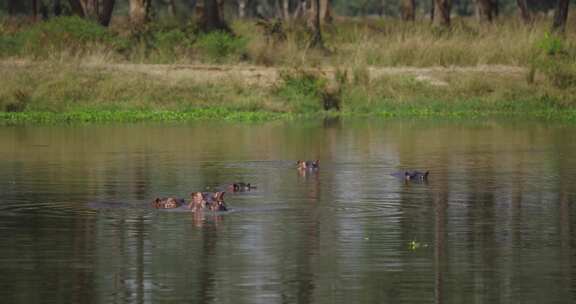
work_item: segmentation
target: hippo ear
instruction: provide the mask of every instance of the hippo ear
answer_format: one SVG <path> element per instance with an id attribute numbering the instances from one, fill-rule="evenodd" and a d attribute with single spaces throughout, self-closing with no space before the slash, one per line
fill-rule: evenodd
<path id="1" fill-rule="evenodd" d="M 217 201 L 221 201 L 225 198 L 224 197 L 225 192 L 223 191 L 221 192 L 216 192 L 215 194 L 215 198 Z"/>

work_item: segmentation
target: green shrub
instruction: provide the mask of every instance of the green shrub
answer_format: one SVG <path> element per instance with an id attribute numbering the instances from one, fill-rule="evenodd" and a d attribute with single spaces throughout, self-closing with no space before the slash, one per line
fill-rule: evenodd
<path id="1" fill-rule="evenodd" d="M 576 64 L 574 64 L 575 55 L 573 47 L 569 47 L 561 37 L 547 33 L 545 33 L 543 38 L 536 43 L 535 48 L 536 50 L 533 54 L 531 66 L 528 77 L 529 82 L 534 80 L 536 71 L 541 71 L 544 75 L 550 84 L 557 88 L 564 89 L 572 88 L 576 86 Z"/>
<path id="2" fill-rule="evenodd" d="M 284 71 L 280 73 L 282 81 L 278 89 L 278 95 L 287 100 L 295 112 L 316 112 L 322 110 L 322 96 L 326 83 L 326 79 L 312 72 L 297 70 L 299 71 Z"/>
<path id="3" fill-rule="evenodd" d="M 196 43 L 196 44 L 201 51 L 210 59 L 216 62 L 222 62 L 235 57 L 237 59 L 246 54 L 246 50 L 247 40 L 240 37 L 236 37 L 225 32 L 217 31 L 201 35 Z"/>
<path id="4" fill-rule="evenodd" d="M 545 33 L 543 38 L 537 42 L 537 48 L 544 52 L 547 55 L 555 55 L 563 53 L 565 50 L 565 46 L 563 41 L 559 36 L 553 35 L 549 33 Z"/>
<path id="5" fill-rule="evenodd" d="M 74 54 L 82 53 L 87 51 L 91 45 L 99 45 L 112 48 L 118 43 L 120 38 L 114 36 L 103 27 L 96 23 L 76 16 L 70 17 L 59 17 L 51 19 L 45 22 L 38 23 L 23 31 L 16 33 L 13 39 L 12 45 L 16 45 L 20 50 L 21 54 L 30 55 L 41 58 L 45 58 L 57 52 L 65 51 Z"/>

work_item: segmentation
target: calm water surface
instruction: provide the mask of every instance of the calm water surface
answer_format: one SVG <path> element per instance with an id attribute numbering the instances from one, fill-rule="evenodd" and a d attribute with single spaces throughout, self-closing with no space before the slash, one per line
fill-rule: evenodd
<path id="1" fill-rule="evenodd" d="M 0 127 L 0 297 L 2 303 L 572 303 L 576 302 L 576 126 L 530 122 L 450 122 L 371 120 L 320 121 L 316 122 L 276 122 L 258 125 L 209 123 L 170 125 L 114 125 L 14 127 Z M 259 188 L 249 193 L 225 195 L 230 212 L 215 214 L 151 210 L 149 206 L 154 197 L 172 195 L 187 197 L 190 192 L 216 188 L 239 181 L 254 183 Z M 431 170 L 428 184 L 406 184 L 389 174 L 404 169 Z M 320 159 L 320 172 L 301 176 L 294 167 L 297 159 Z"/>

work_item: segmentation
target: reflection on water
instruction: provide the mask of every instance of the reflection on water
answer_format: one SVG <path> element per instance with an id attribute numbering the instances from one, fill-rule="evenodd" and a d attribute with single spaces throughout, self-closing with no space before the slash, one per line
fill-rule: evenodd
<path id="1" fill-rule="evenodd" d="M 0 296 L 5 303 L 154 303 L 158 302 L 231 303 L 570 303 L 576 302 L 575 210 L 572 205 L 576 194 L 576 127 L 532 122 L 468 122 L 331 120 L 322 122 L 277 122 L 261 125 L 206 123 L 171 125 L 138 125 L 11 127 L 0 128 L 0 281 Z M 149 204 L 154 197 L 175 195 L 187 198 L 192 191 L 208 191 L 235 182 L 248 182 L 258 186 L 254 191 L 226 195 L 229 212 L 213 214 L 151 209 Z M 390 173 L 414 169 L 431 171 L 429 183 L 407 183 Z M 297 159 L 320 159 L 320 171 L 303 173 L 295 169 Z"/>

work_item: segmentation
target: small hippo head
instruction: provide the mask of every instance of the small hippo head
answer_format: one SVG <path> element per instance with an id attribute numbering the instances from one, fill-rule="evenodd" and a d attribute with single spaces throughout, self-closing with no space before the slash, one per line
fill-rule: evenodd
<path id="1" fill-rule="evenodd" d="M 235 183 L 228 186 L 227 189 L 228 191 L 235 192 L 240 192 L 251 191 L 251 190 L 256 188 L 257 187 L 253 186 L 249 183 L 248 183 L 238 182 L 240 183 Z"/>
<path id="2" fill-rule="evenodd" d="M 206 202 L 201 192 L 195 192 L 191 193 L 191 200 L 187 208 L 197 211 L 201 210 L 206 207 Z"/>
<path id="3" fill-rule="evenodd" d="M 404 175 L 406 181 L 410 181 L 412 177 L 410 173 L 411 172 L 406 171 Z"/>
<path id="4" fill-rule="evenodd" d="M 306 161 L 298 160 L 297 163 L 297 168 L 302 170 L 313 169 L 318 169 L 319 167 L 319 160 L 310 161 Z"/>
<path id="5" fill-rule="evenodd" d="M 207 201 L 207 205 L 211 211 L 227 211 L 227 208 L 224 202 L 224 196 L 225 192 L 217 192 L 213 193 L 205 193 L 203 198 Z"/>
<path id="6" fill-rule="evenodd" d="M 168 198 L 156 198 L 153 202 L 152 204 L 154 208 L 159 209 L 167 209 L 178 208 L 181 204 L 181 202 L 177 199 L 170 197 Z"/>
<path id="7" fill-rule="evenodd" d="M 404 175 L 406 181 L 411 181 L 409 180 L 418 181 L 427 181 L 429 173 L 429 171 L 424 172 L 416 171 L 410 172 L 406 171 Z"/>

